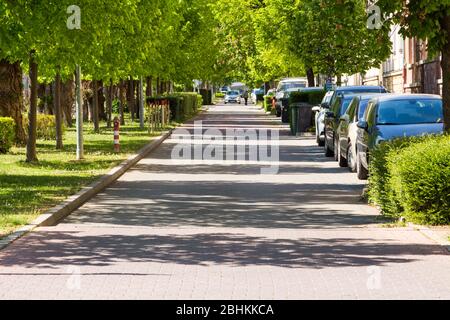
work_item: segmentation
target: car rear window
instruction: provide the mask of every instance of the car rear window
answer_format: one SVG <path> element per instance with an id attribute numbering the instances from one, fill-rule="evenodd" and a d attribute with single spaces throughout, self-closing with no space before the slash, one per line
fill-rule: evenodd
<path id="1" fill-rule="evenodd" d="M 437 123 L 443 123 L 443 109 L 441 100 L 431 99 L 410 99 L 408 100 L 396 100 L 383 102 L 378 106 L 377 124 L 384 125 L 414 124 Z"/>

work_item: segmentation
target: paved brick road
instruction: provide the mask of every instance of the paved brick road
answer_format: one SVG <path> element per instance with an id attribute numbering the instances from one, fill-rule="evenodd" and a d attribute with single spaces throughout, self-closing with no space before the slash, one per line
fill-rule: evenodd
<path id="1" fill-rule="evenodd" d="M 383 228 L 376 223 L 376 211 L 358 201 L 363 186 L 354 176 L 324 157 L 312 139 L 300 139 L 289 137 L 285 128 L 253 107 L 219 106 L 203 116 L 204 129 L 248 128 L 281 130 L 279 175 L 260 175 L 260 169 L 267 166 L 269 162 L 225 162 L 198 161 L 189 163 L 170 160 L 171 150 L 185 137 L 181 131 L 108 189 L 56 227 L 39 229 L 0 252 L 0 299 L 67 299 L 302 299 L 383 299 L 450 298 L 450 255 L 415 230 Z"/>

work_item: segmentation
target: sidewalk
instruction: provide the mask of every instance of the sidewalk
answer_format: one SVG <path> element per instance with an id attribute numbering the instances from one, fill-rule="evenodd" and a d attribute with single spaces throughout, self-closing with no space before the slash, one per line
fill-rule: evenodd
<path id="1" fill-rule="evenodd" d="M 172 148 L 180 141 L 181 135 L 175 135 L 127 173 L 116 183 L 82 207 L 56 227 L 40 228 L 0 252 L 0 299 L 450 299 L 450 254 L 425 236 L 411 228 L 384 228 L 376 223 L 377 211 L 359 201 L 363 185 L 355 176 L 323 156 L 323 150 L 315 145 L 313 137 L 296 138 L 288 136 L 288 130 L 280 125 L 278 120 L 265 115 L 254 107 L 234 106 L 215 106 L 202 116 L 204 129 L 251 128 L 281 130 L 279 175 L 260 175 L 264 162 L 228 163 L 171 161 Z M 185 129 L 193 130 L 192 125 L 186 124 Z"/>

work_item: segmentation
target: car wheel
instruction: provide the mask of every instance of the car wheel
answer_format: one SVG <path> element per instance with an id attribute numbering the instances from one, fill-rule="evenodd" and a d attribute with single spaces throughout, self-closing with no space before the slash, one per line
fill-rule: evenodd
<path id="1" fill-rule="evenodd" d="M 333 144 L 334 142 L 334 160 L 337 161 L 339 160 L 338 157 L 339 159 L 338 154 L 339 156 L 338 143 L 339 138 L 337 138 L 337 141 L 335 137 Z"/>
<path id="2" fill-rule="evenodd" d="M 325 134 L 324 149 L 325 147 L 325 156 L 328 157 L 332 157 L 334 156 L 334 152 L 329 148 L 326 136 Z"/>
<path id="3" fill-rule="evenodd" d="M 344 168 L 348 166 L 347 158 L 346 160 L 342 155 L 341 146 L 339 141 L 338 143 L 337 151 L 338 157 L 338 162 L 340 167 Z"/>
<path id="4" fill-rule="evenodd" d="M 360 156 L 361 155 L 357 154 L 357 159 L 356 163 L 357 171 L 357 175 L 358 179 L 363 180 L 367 180 L 368 178 L 368 172 L 366 168 L 364 168 L 361 162 Z"/>
<path id="5" fill-rule="evenodd" d="M 348 167 L 351 173 L 356 171 L 356 166 L 353 152 L 353 148 L 351 144 L 351 143 L 348 144 L 347 157 Z"/>

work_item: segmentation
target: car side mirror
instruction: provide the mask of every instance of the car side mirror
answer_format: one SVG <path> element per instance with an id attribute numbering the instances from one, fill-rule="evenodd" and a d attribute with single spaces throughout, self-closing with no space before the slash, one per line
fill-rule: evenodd
<path id="1" fill-rule="evenodd" d="M 327 103 L 322 103 L 321 106 L 321 108 L 328 109 L 329 109 L 329 104 Z"/>
<path id="2" fill-rule="evenodd" d="M 312 111 L 315 112 L 320 112 L 320 106 L 316 106 L 312 108 Z"/>
<path id="3" fill-rule="evenodd" d="M 367 122 L 365 121 L 361 121 L 363 120 L 359 121 L 358 120 L 357 127 L 366 131 L 367 131 L 369 127 Z"/>

